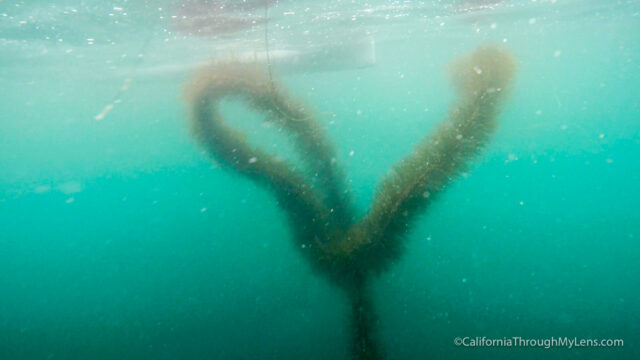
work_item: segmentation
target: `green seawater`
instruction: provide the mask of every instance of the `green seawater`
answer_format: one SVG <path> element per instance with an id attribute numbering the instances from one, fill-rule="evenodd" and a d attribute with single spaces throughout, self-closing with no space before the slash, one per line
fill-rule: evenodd
<path id="1" fill-rule="evenodd" d="M 639 359 L 640 347 L 640 2 L 634 0 L 392 1 L 268 1 L 269 20 L 236 32 L 197 36 L 178 29 L 183 1 L 20 1 L 0 0 L 0 321 L 0 359 L 349 359 L 349 306 L 345 294 L 312 269 L 294 245 L 287 218 L 270 192 L 214 163 L 190 136 L 183 87 L 201 63 L 222 54 L 265 51 L 265 27 L 271 50 L 306 51 L 364 36 L 375 40 L 375 65 L 327 71 L 319 63 L 297 72 L 274 68 L 274 77 L 312 109 L 334 143 L 361 216 L 367 209 L 383 176 L 444 119 L 456 97 L 445 72 L 450 61 L 484 43 L 500 43 L 512 50 L 518 62 L 515 82 L 491 142 L 473 161 L 469 170 L 447 188 L 407 235 L 405 252 L 391 268 L 373 281 L 372 291 L 378 318 L 378 337 L 388 359 Z M 295 163 L 299 160 L 287 136 L 261 124 L 259 114 L 250 113 L 240 101 L 224 103 L 224 115 L 253 142 Z M 536 346 L 455 346 L 455 337 L 472 339 L 623 339 L 623 346 L 598 347 Z M 235 9 L 233 16 L 264 17 L 264 5 Z M 238 5 L 238 1 L 193 2 L 203 5 Z"/>

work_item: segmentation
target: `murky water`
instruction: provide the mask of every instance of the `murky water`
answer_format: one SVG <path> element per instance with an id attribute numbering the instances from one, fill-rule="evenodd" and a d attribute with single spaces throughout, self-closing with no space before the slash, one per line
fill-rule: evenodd
<path id="1" fill-rule="evenodd" d="M 242 62 L 272 69 L 272 78 L 313 113 L 335 148 L 335 161 L 342 166 L 358 219 L 367 214 L 383 179 L 427 134 L 434 134 L 458 100 L 446 71 L 451 61 L 488 42 L 510 49 L 517 61 L 515 79 L 489 142 L 416 220 L 404 239 L 405 251 L 383 272 L 369 281 L 376 316 L 376 338 L 387 359 L 451 358 L 456 359 L 631 359 L 639 357 L 640 202 L 640 42 L 640 5 L 637 1 L 573 0 L 503 1 L 83 1 L 0 1 L 0 263 L 0 359 L 350 359 L 350 306 L 344 292 L 308 264 L 285 212 L 271 192 L 211 159 L 189 132 L 189 101 L 183 96 L 185 83 L 209 61 Z M 245 101 L 223 101 L 221 113 L 254 144 L 291 164 L 303 164 L 291 138 L 247 109 Z M 455 337 L 498 339 L 624 339 L 624 347 L 455 346 Z"/>

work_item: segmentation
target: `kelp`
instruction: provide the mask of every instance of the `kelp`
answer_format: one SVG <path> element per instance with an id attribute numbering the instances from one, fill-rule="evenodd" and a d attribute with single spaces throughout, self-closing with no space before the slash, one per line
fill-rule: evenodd
<path id="1" fill-rule="evenodd" d="M 288 216 L 298 246 L 314 268 L 345 290 L 351 304 L 352 354 L 353 359 L 382 359 L 384 355 L 375 336 L 377 320 L 369 287 L 370 279 L 381 273 L 402 255 L 407 235 L 416 219 L 459 174 L 467 169 L 471 160 L 488 142 L 497 125 L 497 118 L 509 92 L 516 66 L 514 58 L 507 49 L 492 44 L 478 47 L 472 54 L 454 61 L 448 70 L 459 98 L 436 131 L 419 142 L 412 153 L 400 161 L 383 181 L 367 214 L 357 222 L 344 172 L 336 160 L 336 151 L 316 117 L 305 105 L 294 99 L 262 69 L 257 66 L 235 63 L 218 64 L 204 69 L 194 76 L 186 88 L 191 114 L 191 129 L 195 138 L 221 166 L 243 175 L 274 193 L 280 206 Z M 290 135 L 307 168 L 305 172 L 259 148 L 249 145 L 244 134 L 234 129 L 219 112 L 220 101 L 227 98 L 239 99 Z"/>

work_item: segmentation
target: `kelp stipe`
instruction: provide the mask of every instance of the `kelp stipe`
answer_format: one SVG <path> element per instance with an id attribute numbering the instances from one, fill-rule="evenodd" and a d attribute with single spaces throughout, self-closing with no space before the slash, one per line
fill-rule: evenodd
<path id="1" fill-rule="evenodd" d="M 288 214 L 292 231 L 300 249 L 313 267 L 345 291 L 351 304 L 351 354 L 354 359 L 383 359 L 384 355 L 376 338 L 376 317 L 369 288 L 370 279 L 383 271 L 402 254 L 405 236 L 415 220 L 458 174 L 464 170 L 472 158 L 489 140 L 496 127 L 496 119 L 505 100 L 516 68 L 514 58 L 507 49 L 488 44 L 479 48 L 470 55 L 453 62 L 448 71 L 460 97 L 434 135 L 425 137 L 408 157 L 402 160 L 382 183 L 367 214 L 356 223 L 344 173 L 336 162 L 335 150 L 313 114 L 299 102 L 295 101 L 261 69 L 244 64 L 220 64 L 201 70 L 187 86 L 187 96 L 191 109 L 191 127 L 194 136 L 223 167 L 233 170 L 266 187 L 274 193 L 281 208 Z M 301 153 L 309 171 L 304 173 L 264 151 L 247 143 L 243 134 L 226 124 L 218 110 L 220 99 L 235 96 L 292 135 L 297 148 Z"/>
<path id="2" fill-rule="evenodd" d="M 496 119 L 502 104 L 509 91 L 515 68 L 515 60 L 507 50 L 493 45 L 486 45 L 479 48 L 469 56 L 454 61 L 450 67 L 450 76 L 455 84 L 459 99 L 449 112 L 448 118 L 438 127 L 434 134 L 428 135 L 418 143 L 412 154 L 401 160 L 381 185 L 366 216 L 352 228 L 352 236 L 348 236 L 346 241 L 336 243 L 335 251 L 353 262 L 354 258 L 366 257 L 366 271 L 384 270 L 388 262 L 401 253 L 402 235 L 406 234 L 416 216 L 420 215 L 445 187 L 450 182 L 465 169 L 471 159 L 488 141 L 496 126 Z"/>

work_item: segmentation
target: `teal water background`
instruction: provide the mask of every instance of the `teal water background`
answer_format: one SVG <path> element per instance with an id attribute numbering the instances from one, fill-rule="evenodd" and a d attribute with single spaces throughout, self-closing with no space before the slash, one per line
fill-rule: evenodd
<path id="1" fill-rule="evenodd" d="M 495 136 L 467 174 L 453 183 L 409 233 L 406 254 L 374 283 L 375 306 L 380 317 L 379 336 L 389 359 L 475 358 L 522 359 L 631 359 L 640 357 L 640 204 L 640 4 L 636 1 L 535 1 L 486 2 L 283 2 L 271 5 L 271 48 L 330 42 L 356 32 L 368 32 L 376 41 L 376 66 L 359 69 L 282 75 L 282 82 L 316 111 L 336 146 L 359 208 L 366 212 L 380 179 L 443 119 L 455 98 L 444 69 L 451 60 L 486 42 L 505 43 L 519 60 L 515 85 Z M 182 90 L 193 68 L 176 71 L 155 71 L 199 62 L 227 47 L 263 50 L 263 27 L 216 39 L 190 37 L 171 30 L 171 10 L 178 2 L 0 2 L 0 262 L 0 359 L 347 359 L 348 350 L 348 305 L 343 293 L 312 271 L 294 247 L 286 220 L 270 193 L 212 164 L 190 137 Z M 563 337 L 624 339 L 624 348 L 455 348 L 453 338 L 467 336 L 544 338 Z M 286 145 L 286 139 L 270 134 L 239 104 L 228 104 L 226 116 L 248 117 L 241 125 L 257 143 Z M 131 86 L 102 121 L 94 120 L 130 75 Z"/>

